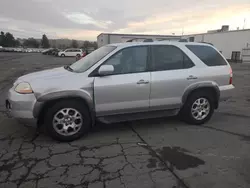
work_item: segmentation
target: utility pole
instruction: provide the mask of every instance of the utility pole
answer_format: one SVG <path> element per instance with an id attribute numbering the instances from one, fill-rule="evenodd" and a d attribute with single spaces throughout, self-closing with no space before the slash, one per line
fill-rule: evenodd
<path id="1" fill-rule="evenodd" d="M 245 28 L 246 18 L 244 18 L 243 30 Z"/>

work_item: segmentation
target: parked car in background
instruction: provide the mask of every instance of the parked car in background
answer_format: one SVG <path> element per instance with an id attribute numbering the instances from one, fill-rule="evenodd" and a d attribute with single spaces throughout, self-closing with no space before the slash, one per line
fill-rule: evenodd
<path id="1" fill-rule="evenodd" d="M 52 55 L 57 56 L 58 56 L 58 53 L 62 50 L 58 49 L 54 49 L 52 53 Z"/>
<path id="2" fill-rule="evenodd" d="M 0 52 L 3 51 L 3 47 L 1 45 L 0 48 Z"/>
<path id="3" fill-rule="evenodd" d="M 48 48 L 50 49 L 46 49 L 43 51 L 42 52 L 43 55 L 49 55 L 49 53 L 51 53 L 53 49 L 54 48 Z"/>
<path id="4" fill-rule="evenodd" d="M 76 61 L 80 60 L 81 59 L 87 55 L 88 55 L 88 51 L 86 50 L 82 52 L 82 55 L 76 55 Z"/>
<path id="5" fill-rule="evenodd" d="M 81 49 L 77 49 L 71 48 L 72 49 L 67 49 L 63 51 L 58 52 L 58 56 L 63 57 L 74 57 L 78 55 L 79 56 L 83 55 L 82 54 L 82 50 Z"/>
<path id="6" fill-rule="evenodd" d="M 60 50 L 55 48 L 50 48 L 48 49 L 43 51 L 42 54 L 47 55 L 53 55 L 57 54 Z"/>
<path id="7" fill-rule="evenodd" d="M 2 51 L 5 52 L 12 52 L 27 53 L 39 53 L 43 51 L 43 49 L 37 48 L 28 48 L 18 47 L 14 48 L 10 47 L 6 47 L 2 48 Z"/>
<path id="8" fill-rule="evenodd" d="M 63 141 L 72 141 L 87 133 L 94 124 L 96 119 L 105 123 L 117 122 L 158 117 L 171 116 L 179 114 L 184 121 L 191 124 L 200 125 L 208 121 L 219 106 L 219 102 L 229 98 L 234 87 L 232 83 L 233 74 L 230 65 L 218 50 L 209 44 L 181 42 L 143 42 L 141 43 L 132 43 L 112 44 L 99 48 L 85 57 L 69 66 L 28 74 L 17 79 L 8 93 L 8 97 L 6 101 L 6 107 L 11 115 L 17 118 L 25 119 L 29 122 L 34 121 L 41 125 L 46 126 L 49 134 L 55 139 Z"/>

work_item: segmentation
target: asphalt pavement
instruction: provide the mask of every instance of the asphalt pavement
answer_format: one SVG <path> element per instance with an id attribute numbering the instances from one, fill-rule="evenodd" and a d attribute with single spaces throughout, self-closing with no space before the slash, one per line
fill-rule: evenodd
<path id="1" fill-rule="evenodd" d="M 162 118 L 107 125 L 99 124 L 86 136 L 76 141 L 69 143 L 60 143 L 53 140 L 45 134 L 27 126 L 19 123 L 14 119 L 6 117 L 4 103 L 6 92 L 12 85 L 13 81 L 18 77 L 27 73 L 74 63 L 75 58 L 61 58 L 37 54 L 7 53 L 0 53 L 0 188 L 10 188 L 14 187 L 31 188 L 84 187 L 95 188 L 132 188 L 136 187 L 151 188 L 231 188 L 237 187 L 242 188 L 250 187 L 250 112 L 250 64 L 233 64 L 235 90 L 231 99 L 220 104 L 220 108 L 215 113 L 210 122 L 202 126 L 192 126 L 184 123 L 175 118 Z"/>

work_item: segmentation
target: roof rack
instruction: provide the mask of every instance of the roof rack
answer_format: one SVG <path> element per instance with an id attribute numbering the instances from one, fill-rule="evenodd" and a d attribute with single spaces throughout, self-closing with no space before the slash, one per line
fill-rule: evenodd
<path id="1" fill-rule="evenodd" d="M 142 42 L 153 42 L 153 39 L 146 39 Z"/>
<path id="2" fill-rule="evenodd" d="M 181 39 L 177 42 L 188 42 L 188 40 L 186 39 Z"/>
<path id="3" fill-rule="evenodd" d="M 215 46 L 211 43 L 207 42 L 201 42 L 199 43 L 209 44 L 213 46 Z"/>

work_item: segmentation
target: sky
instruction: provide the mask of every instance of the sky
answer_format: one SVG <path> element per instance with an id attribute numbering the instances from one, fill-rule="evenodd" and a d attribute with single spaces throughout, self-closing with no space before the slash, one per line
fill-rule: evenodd
<path id="1" fill-rule="evenodd" d="M 219 29 L 223 25 L 229 25 L 231 30 L 250 28 L 250 0 L 176 0 L 172 1 L 164 0 L 0 0 L 0 31 L 13 33 L 15 37 L 26 38 L 30 37 L 41 38 L 42 34 L 46 34 L 50 38 L 65 38 L 81 40 L 95 40 L 100 33 L 116 33 L 139 34 L 151 34 L 172 35 L 191 34 L 207 32 L 207 30 Z"/>

